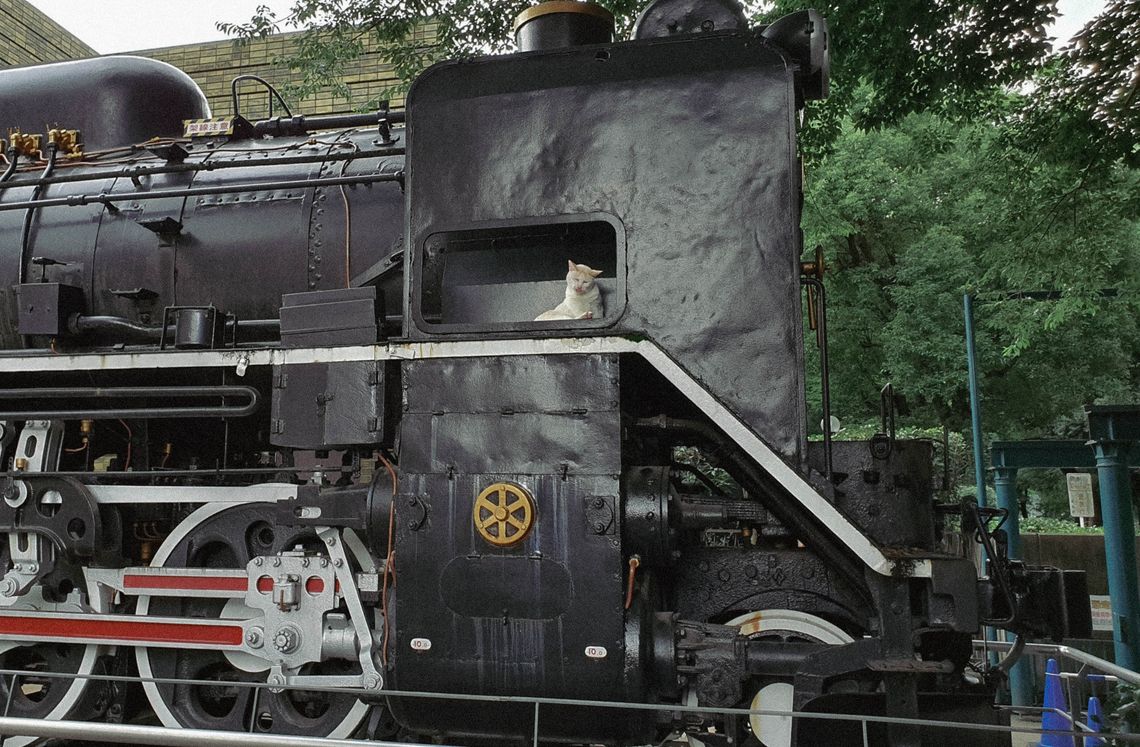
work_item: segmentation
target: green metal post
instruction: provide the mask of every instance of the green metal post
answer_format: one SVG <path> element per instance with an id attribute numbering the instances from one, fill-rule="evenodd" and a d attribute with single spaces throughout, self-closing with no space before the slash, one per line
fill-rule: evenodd
<path id="1" fill-rule="evenodd" d="M 1138 581 L 1135 547 L 1135 532 L 1128 467 L 1125 461 L 1130 444 L 1122 441 L 1100 440 L 1093 442 L 1098 472 L 1101 510 L 1103 519 L 1109 590 L 1113 611 L 1114 660 L 1117 665 L 1135 671 L 1140 666 L 1140 588 Z"/>
<path id="2" fill-rule="evenodd" d="M 1017 496 L 1017 469 L 1008 467 L 994 467 L 994 483 L 997 503 L 999 507 L 1008 513 L 1003 525 L 1008 537 L 1008 556 L 1013 559 L 1021 559 L 1022 555 L 1019 528 L 1019 506 Z"/>
<path id="3" fill-rule="evenodd" d="M 1019 507 L 1017 497 L 1017 468 L 999 466 L 993 468 L 997 505 L 1008 513 L 1004 525 L 1008 538 L 1008 554 L 1011 559 L 1022 559 L 1019 529 Z M 1032 672 L 1025 656 L 1010 669 L 1009 676 L 1010 701 L 1013 706 L 1033 706 Z M 1015 641 L 1015 635 L 1007 631 L 1006 636 L 1007 641 Z"/>
<path id="4" fill-rule="evenodd" d="M 978 382 L 974 328 L 973 302 L 972 295 L 964 294 L 963 298 L 966 348 L 967 352 L 969 394 L 972 426 L 974 467 L 976 491 L 976 501 L 979 507 L 987 506 L 985 470 L 982 448 L 982 420 L 980 394 Z M 984 640 L 997 640 L 997 631 L 993 627 L 985 626 L 983 632 Z M 997 655 L 990 653 L 990 665 L 997 665 Z M 980 569 L 985 567 L 979 556 L 977 563 Z"/>
<path id="5" fill-rule="evenodd" d="M 978 505 L 983 507 L 987 505 L 984 459 L 982 451 L 982 420 L 980 396 L 977 371 L 973 308 L 973 298 L 968 294 L 963 295 L 968 371 L 968 379 L 972 426 L 974 466 L 977 501 Z"/>

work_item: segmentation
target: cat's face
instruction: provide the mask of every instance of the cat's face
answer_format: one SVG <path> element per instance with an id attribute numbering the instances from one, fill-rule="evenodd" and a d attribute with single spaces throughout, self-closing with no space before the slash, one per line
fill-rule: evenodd
<path id="1" fill-rule="evenodd" d="M 601 274 L 602 270 L 595 270 L 583 264 L 575 264 L 572 260 L 568 260 L 568 273 L 566 277 L 568 288 L 578 295 L 587 293 L 595 286 L 595 278 Z"/>

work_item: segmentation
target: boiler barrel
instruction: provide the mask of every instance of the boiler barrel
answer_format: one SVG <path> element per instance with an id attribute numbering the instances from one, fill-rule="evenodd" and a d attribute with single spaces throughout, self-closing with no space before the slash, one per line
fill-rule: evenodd
<path id="1" fill-rule="evenodd" d="M 192 145 L 185 163 L 229 163 L 241 166 L 208 170 L 44 185 L 38 199 L 109 194 L 126 196 L 109 207 L 99 203 L 36 209 L 25 251 L 21 251 L 26 210 L 0 211 L 0 342 L 4 348 L 20 347 L 14 286 L 21 282 L 58 282 L 79 287 L 84 295 L 83 313 L 121 317 L 146 325 L 160 325 L 165 306 L 211 306 L 242 319 L 276 319 L 283 293 L 343 288 L 397 248 L 403 225 L 403 192 L 393 181 L 354 185 L 317 185 L 266 189 L 265 184 L 401 172 L 402 156 L 369 157 L 377 133 L 363 131 L 302 137 Z M 0 186 L 0 205 L 30 200 L 33 189 L 19 184 L 39 175 L 37 171 L 23 174 Z M 102 173 L 119 167 L 96 163 L 67 168 L 68 175 L 87 170 Z M 146 199 L 146 193 L 193 188 L 195 195 Z M 351 160 L 334 160 L 345 153 L 362 153 Z M 33 258 L 48 259 L 47 266 L 32 263 Z M 273 163 L 285 157 L 296 157 L 295 162 Z M 156 158 L 146 165 L 162 165 Z M 394 296 L 387 305 L 399 304 Z"/>

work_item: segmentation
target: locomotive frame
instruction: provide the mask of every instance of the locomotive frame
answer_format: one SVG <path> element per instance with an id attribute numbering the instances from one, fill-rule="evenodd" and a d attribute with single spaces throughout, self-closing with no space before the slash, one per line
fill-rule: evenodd
<path id="1" fill-rule="evenodd" d="M 548 743 L 640 744 L 679 728 L 703 744 L 862 743 L 859 722 L 746 723 L 717 711 L 773 698 L 799 711 L 1001 723 L 990 703 L 1002 670 L 967 678 L 972 635 L 986 622 L 1029 636 L 1059 637 L 1087 626 L 1080 573 L 1025 566 L 1005 558 L 993 511 L 932 503 L 927 446 L 903 441 L 809 445 L 805 421 L 796 114 L 805 99 L 826 95 L 826 23 L 813 11 L 750 30 L 735 2 L 705 3 L 698 19 L 672 0 L 654 2 L 628 42 L 597 38 L 597 8 L 556 2 L 524 16 L 523 53 L 435 65 L 412 85 L 405 117 L 234 119 L 233 135 L 149 141 L 145 160 L 80 159 L 57 175 L 58 136 L 38 178 L 10 171 L 0 179 L 0 230 L 21 248 L 3 261 L 0 409 L 5 463 L 0 519 L 8 539 L 0 596 L 0 666 L 71 671 L 71 685 L 3 692 L 20 716 L 122 719 L 128 688 L 87 686 L 96 669 L 137 675 L 157 718 L 166 726 L 347 737 L 382 703 L 403 733 L 488 745 L 539 738 Z M 575 705 L 555 706 L 539 727 L 526 706 L 383 698 L 391 690 L 698 705 L 708 713 L 662 721 L 648 715 L 606 724 Z M 595 319 L 529 322 L 558 291 L 567 258 L 601 268 L 606 313 Z M 949 730 L 900 722 L 874 727 L 874 738 L 898 745 L 932 743 Z M 942 547 L 950 511 L 984 551 L 988 575 L 980 580 L 972 557 Z M 267 682 L 265 693 L 182 680 Z M 680 455 L 687 448 L 718 464 L 716 475 Z M 96 125 L 96 142 L 114 148 L 115 126 Z M 342 131 L 311 136 L 322 123 Z"/>

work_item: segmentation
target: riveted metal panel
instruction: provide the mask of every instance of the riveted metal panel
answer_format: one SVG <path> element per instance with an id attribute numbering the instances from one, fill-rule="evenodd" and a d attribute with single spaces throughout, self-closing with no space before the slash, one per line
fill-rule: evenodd
<path id="1" fill-rule="evenodd" d="M 380 362 L 343 362 L 330 364 L 317 363 L 286 367 L 274 366 L 271 431 L 270 440 L 274 445 L 298 448 L 317 449 L 379 443 L 384 440 L 386 411 L 384 364 Z"/>
<path id="2" fill-rule="evenodd" d="M 780 52 L 757 35 L 739 33 L 659 39 L 440 64 L 419 77 L 409 93 L 409 109 L 416 112 L 408 127 L 409 256 L 407 334 L 416 340 L 444 336 L 422 312 L 421 295 L 431 292 L 432 275 L 421 263 L 437 233 L 589 214 L 608 214 L 625 233 L 625 268 L 612 280 L 626 283 L 610 297 L 627 299 L 623 314 L 612 319 L 607 308 L 605 330 L 649 336 L 786 458 L 798 463 L 804 440 L 800 297 L 799 168 L 794 149 L 794 99 L 792 73 Z M 493 336 L 597 334 L 596 320 L 536 326 L 531 317 L 513 325 L 489 324 L 485 334 Z M 567 256 L 537 256 L 531 261 L 553 268 L 548 276 L 552 303 L 558 301 Z M 505 282 L 500 295 L 507 298 L 513 289 Z"/>

